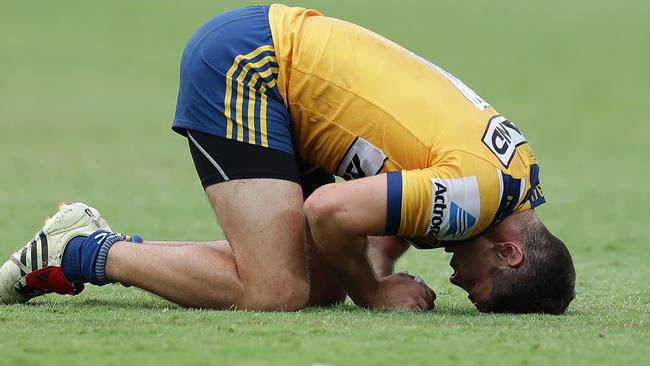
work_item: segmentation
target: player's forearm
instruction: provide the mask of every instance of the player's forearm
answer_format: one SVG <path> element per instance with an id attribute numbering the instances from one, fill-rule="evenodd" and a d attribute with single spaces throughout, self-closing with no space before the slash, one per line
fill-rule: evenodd
<path id="1" fill-rule="evenodd" d="M 332 221 L 311 219 L 309 223 L 314 243 L 323 260 L 331 270 L 339 283 L 354 302 L 361 306 L 369 306 L 378 287 L 378 283 L 366 255 L 368 241 L 365 236 L 350 235 L 344 232 Z"/>
<path id="2" fill-rule="evenodd" d="M 304 210 L 316 245 L 324 260 L 330 268 L 341 285 L 357 305 L 374 307 L 380 287 L 367 257 L 368 235 L 381 235 L 385 230 L 385 218 L 375 213 L 387 211 L 382 199 L 386 196 L 386 177 L 376 176 L 366 180 L 370 185 L 362 190 L 355 189 L 355 184 L 348 182 L 330 184 L 319 188 L 305 201 Z"/>
<path id="3" fill-rule="evenodd" d="M 374 273 L 365 253 L 367 242 L 364 238 L 359 238 L 353 242 L 347 241 L 345 248 L 339 244 L 342 242 L 336 242 L 332 245 L 319 246 L 319 250 L 328 264 L 337 279 L 348 295 L 357 305 L 364 306 L 369 306 L 377 290 L 378 283 Z"/>
<path id="4" fill-rule="evenodd" d="M 368 246 L 367 253 L 368 259 L 377 278 L 382 278 L 393 274 L 395 261 L 409 248 L 409 244 L 400 238 L 395 236 L 385 236 L 381 237 L 371 236 L 368 239 Z"/>

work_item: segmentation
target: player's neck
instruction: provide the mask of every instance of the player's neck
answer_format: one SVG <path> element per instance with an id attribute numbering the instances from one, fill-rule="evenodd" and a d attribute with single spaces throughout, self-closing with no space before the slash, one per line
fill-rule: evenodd
<path id="1" fill-rule="evenodd" d="M 514 239 L 521 242 L 522 231 L 526 226 L 534 222 L 539 221 L 534 209 L 530 209 L 525 211 L 513 214 L 509 216 L 497 225 L 487 236 L 490 241 L 495 242 L 511 241 Z"/>

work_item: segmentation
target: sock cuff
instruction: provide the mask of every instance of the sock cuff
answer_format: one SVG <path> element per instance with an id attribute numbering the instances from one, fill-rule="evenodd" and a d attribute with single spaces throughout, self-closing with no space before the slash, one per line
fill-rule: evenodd
<path id="1" fill-rule="evenodd" d="M 111 233 L 103 242 L 99 250 L 95 264 L 94 272 L 95 276 L 95 281 L 92 283 L 100 286 L 111 283 L 105 276 L 105 267 L 108 254 L 111 247 L 117 242 L 123 240 L 121 236 L 114 233 Z"/>

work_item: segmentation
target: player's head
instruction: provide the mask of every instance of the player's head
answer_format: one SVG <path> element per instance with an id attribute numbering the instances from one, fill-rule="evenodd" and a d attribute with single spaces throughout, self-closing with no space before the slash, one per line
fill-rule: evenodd
<path id="1" fill-rule="evenodd" d="M 533 210 L 528 210 L 511 216 L 499 224 L 489 234 L 446 247 L 446 251 L 454 253 L 450 264 L 455 271 L 450 278 L 451 282 L 467 291 L 470 299 L 480 311 L 507 313 L 537 313 L 562 314 L 574 297 L 575 271 L 570 253 L 564 243 L 550 233 L 538 219 Z"/>

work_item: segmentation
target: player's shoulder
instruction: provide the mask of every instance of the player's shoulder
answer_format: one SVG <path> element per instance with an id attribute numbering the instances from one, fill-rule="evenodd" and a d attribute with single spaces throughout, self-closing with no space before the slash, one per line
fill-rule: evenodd
<path id="1" fill-rule="evenodd" d="M 433 202 L 444 202 L 444 212 L 440 216 L 447 218 L 440 223 L 446 225 L 437 230 L 439 240 L 462 240 L 478 235 L 488 228 L 501 221 L 513 213 L 538 206 L 545 201 L 540 184 L 539 176 L 540 170 L 531 149 L 524 143 L 514 149 L 512 158 L 501 155 L 505 163 L 498 158 L 493 158 L 471 151 L 458 150 L 450 152 L 441 166 L 440 172 L 432 180 Z"/>
<path id="2" fill-rule="evenodd" d="M 520 128 L 512 121 L 501 115 L 493 115 L 488 121 L 484 129 L 481 139 L 481 156 L 503 170 L 510 170 L 512 164 L 516 156 L 524 160 L 524 164 L 528 160 L 534 160 L 535 158 L 529 146 L 528 142 Z M 512 170 L 517 170 L 517 160 Z M 523 149 L 519 147 L 526 145 Z"/>

